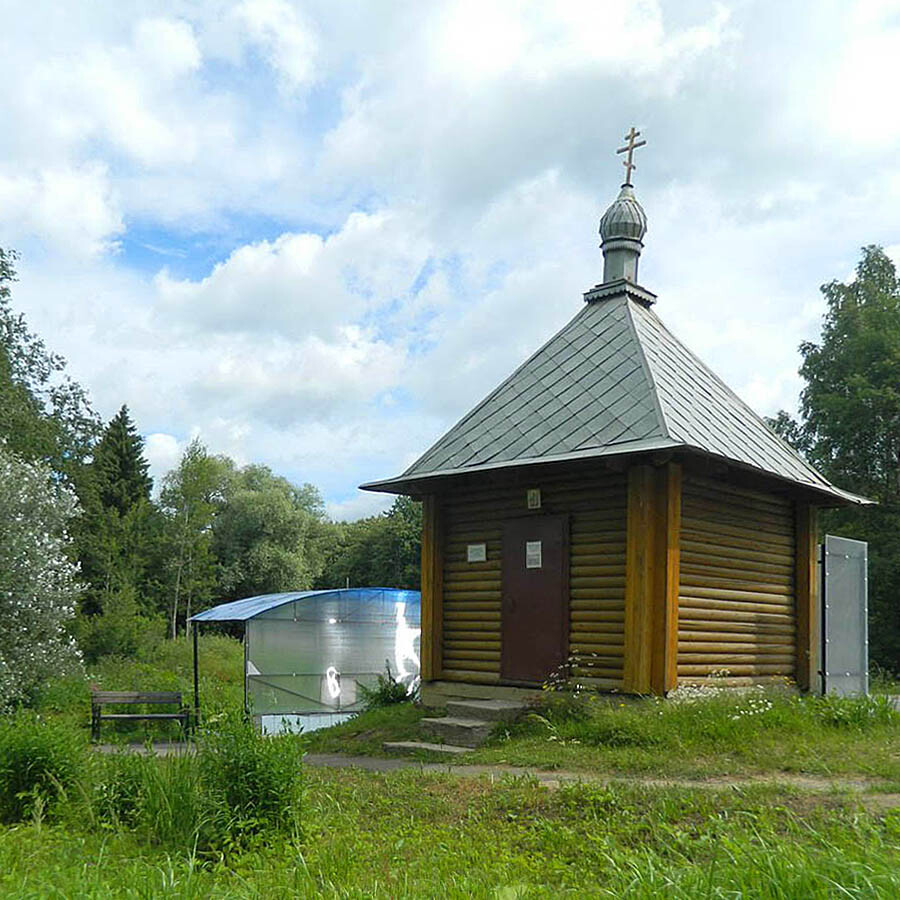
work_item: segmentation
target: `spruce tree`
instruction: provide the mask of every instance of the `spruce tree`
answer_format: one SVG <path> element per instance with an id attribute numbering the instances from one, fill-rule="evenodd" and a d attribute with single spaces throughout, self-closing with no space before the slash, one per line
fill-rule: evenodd
<path id="1" fill-rule="evenodd" d="M 129 414 L 127 406 L 123 405 L 117 414 L 109 423 L 95 449 L 92 466 L 97 498 L 104 508 L 117 510 L 123 517 L 141 501 L 149 501 L 153 481 L 148 474 L 149 466 L 143 455 L 143 442 Z"/>

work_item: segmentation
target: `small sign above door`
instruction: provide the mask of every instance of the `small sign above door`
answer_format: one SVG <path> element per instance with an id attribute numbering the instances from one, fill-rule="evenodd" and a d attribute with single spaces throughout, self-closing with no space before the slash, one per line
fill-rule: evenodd
<path id="1" fill-rule="evenodd" d="M 526 541 L 526 551 L 525 556 L 527 569 L 537 569 L 542 568 L 542 541 Z"/>
<path id="2" fill-rule="evenodd" d="M 476 562 L 486 562 L 486 543 L 467 544 L 467 562 L 471 563 Z"/>
<path id="3" fill-rule="evenodd" d="M 540 509 L 542 505 L 542 497 L 540 488 L 531 488 L 526 491 L 527 507 L 530 510 Z"/>

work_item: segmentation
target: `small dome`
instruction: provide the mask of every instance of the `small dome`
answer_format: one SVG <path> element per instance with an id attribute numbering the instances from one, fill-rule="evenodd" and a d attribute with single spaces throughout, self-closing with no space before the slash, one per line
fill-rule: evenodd
<path id="1" fill-rule="evenodd" d="M 606 211 L 601 220 L 599 229 L 602 241 L 621 239 L 642 240 L 647 230 L 647 220 L 645 212 L 635 197 L 631 184 L 624 184 L 617 198 Z"/>

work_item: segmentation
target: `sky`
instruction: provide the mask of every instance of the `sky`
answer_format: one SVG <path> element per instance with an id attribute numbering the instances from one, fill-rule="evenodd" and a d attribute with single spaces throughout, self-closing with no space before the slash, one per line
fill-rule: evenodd
<path id="1" fill-rule="evenodd" d="M 0 245 L 20 252 L 14 306 L 57 353 L 107 421 L 126 402 L 142 435 L 155 479 L 174 466 L 192 437 L 242 463 L 261 462 L 293 481 L 317 484 L 333 517 L 354 519 L 387 508 L 392 498 L 358 491 L 357 484 L 398 474 L 581 308 L 583 292 L 602 279 L 598 221 L 620 187 L 622 135 L 634 124 L 649 143 L 635 153 L 634 187 L 649 219 L 639 281 L 659 296 L 655 310 L 671 329 L 761 415 L 797 408 L 800 341 L 817 339 L 824 306 L 819 285 L 851 277 L 861 246 L 878 242 L 900 261 L 900 1 L 640 0 L 361 2 L 278 0 L 66 3 L 0 0 Z"/>

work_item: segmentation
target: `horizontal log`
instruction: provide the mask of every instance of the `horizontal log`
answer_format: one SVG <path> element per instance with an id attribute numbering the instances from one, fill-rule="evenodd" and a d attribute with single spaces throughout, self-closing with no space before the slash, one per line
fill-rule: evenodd
<path id="1" fill-rule="evenodd" d="M 471 563 L 466 560 L 449 562 L 445 560 L 443 568 L 444 569 L 445 577 L 449 574 L 463 574 L 470 575 L 474 578 L 479 576 L 488 578 L 499 577 L 501 570 L 501 561 L 499 556 L 494 559 L 489 559 L 484 562 Z"/>
<path id="2" fill-rule="evenodd" d="M 716 610 L 720 612 L 730 613 L 739 619 L 739 613 L 760 613 L 793 617 L 795 612 L 793 603 L 770 603 L 764 600 L 724 600 L 718 597 L 691 597 L 681 594 L 678 598 L 678 610 L 688 612 L 692 610 Z"/>
<path id="3" fill-rule="evenodd" d="M 463 671 L 499 673 L 499 662 L 471 660 L 449 660 L 445 659 L 443 664 L 442 673 L 442 677 L 448 677 L 446 673 L 456 670 Z"/>
<path id="4" fill-rule="evenodd" d="M 679 605 L 679 624 L 692 620 L 701 620 L 709 625 L 703 626 L 711 628 L 718 624 L 731 622 L 735 625 L 742 623 L 756 623 L 763 622 L 794 625 L 796 620 L 794 613 L 760 611 L 756 608 L 748 610 L 740 609 L 731 609 L 727 610 L 706 608 L 695 608 Z"/>
<path id="5" fill-rule="evenodd" d="M 698 552 L 687 549 L 682 544 L 681 553 L 681 566 L 700 567 L 711 571 L 715 570 L 745 572 L 764 574 L 777 574 L 783 577 L 793 578 L 795 566 L 793 558 L 789 560 L 785 557 L 781 562 L 743 559 L 728 555 L 726 550 L 714 554 L 707 551 Z"/>
<path id="6" fill-rule="evenodd" d="M 620 658 L 624 658 L 624 648 L 623 644 L 590 643 L 581 637 L 577 640 L 573 639 L 570 643 L 570 652 L 577 654 L 591 654 L 599 658 L 607 659 L 612 658 L 616 659 Z"/>
<path id="7" fill-rule="evenodd" d="M 795 623 L 785 624 L 771 623 L 758 621 L 745 623 L 730 621 L 719 621 L 708 627 L 700 620 L 684 620 L 679 622 L 679 633 L 692 634 L 708 632 L 715 634 L 721 634 L 725 633 L 744 636 L 748 633 L 768 634 L 774 636 L 786 635 L 793 636 L 796 630 Z"/>
<path id="8" fill-rule="evenodd" d="M 620 562 L 618 561 L 605 564 L 585 564 L 578 561 L 570 564 L 570 570 L 572 575 L 580 578 L 593 577 L 606 577 L 604 578 L 617 577 L 624 580 L 625 574 L 625 565 L 624 559 Z"/>
<path id="9" fill-rule="evenodd" d="M 606 667 L 592 667 L 572 666 L 572 675 L 580 679 L 608 680 L 614 683 L 610 686 L 614 688 L 621 686 L 623 673 L 621 669 Z"/>
<path id="10" fill-rule="evenodd" d="M 501 616 L 500 611 L 480 611 L 476 612 L 467 610 L 449 610 L 445 608 L 443 612 L 443 617 L 446 622 L 459 622 L 460 626 L 464 623 L 481 623 L 494 622 L 499 624 Z"/>
<path id="11" fill-rule="evenodd" d="M 679 597 L 695 600 L 703 599 L 727 601 L 735 601 L 755 603 L 766 603 L 785 606 L 793 608 L 794 604 L 792 595 L 782 591 L 759 591 L 728 589 L 713 587 L 704 587 L 688 584 L 682 584 L 679 588 Z"/>
<path id="12" fill-rule="evenodd" d="M 570 610 L 614 611 L 619 611 L 624 610 L 624 598 L 602 598 L 592 597 L 587 599 L 574 598 L 570 600 Z"/>
<path id="13" fill-rule="evenodd" d="M 605 590 L 613 589 L 624 596 L 625 578 L 624 574 L 609 576 L 592 575 L 588 576 L 573 573 L 570 577 L 569 582 L 571 595 L 576 596 L 575 591 L 587 590 L 595 593 L 599 590 Z"/>
<path id="14" fill-rule="evenodd" d="M 696 554 L 696 557 L 690 557 L 701 561 L 706 558 L 711 558 L 711 564 L 715 565 L 714 558 L 721 558 L 727 560 L 743 560 L 750 563 L 757 562 L 771 563 L 784 566 L 794 564 L 793 556 L 782 554 L 774 554 L 769 552 L 740 549 L 725 548 L 719 545 L 691 540 L 683 535 L 680 546 L 683 553 Z"/>
<path id="15" fill-rule="evenodd" d="M 499 670 L 493 671 L 466 669 L 453 669 L 451 668 L 441 672 L 441 680 L 478 684 L 495 684 L 499 683 Z"/>
<path id="16" fill-rule="evenodd" d="M 782 537 L 775 535 L 759 533 L 756 529 L 750 531 L 745 527 L 732 526 L 722 523 L 712 523 L 702 518 L 689 517 L 683 520 L 683 530 L 697 533 L 701 535 L 701 541 L 705 537 L 711 537 L 714 542 L 728 544 L 749 549 L 757 548 L 791 553 L 795 544 L 793 537 Z"/>
<path id="17" fill-rule="evenodd" d="M 617 621 L 615 622 L 570 622 L 570 635 L 624 635 L 624 621 Z"/>
<path id="18" fill-rule="evenodd" d="M 501 580 L 489 581 L 459 580 L 457 574 L 453 573 L 449 577 L 445 574 L 443 596 L 447 598 L 455 594 L 468 594 L 473 593 L 486 594 L 492 597 L 499 597 L 501 592 Z"/>
<path id="19" fill-rule="evenodd" d="M 570 596 L 573 601 L 578 600 L 620 600 L 624 603 L 624 591 L 623 587 L 599 587 L 595 588 L 570 588 Z"/>
<path id="20" fill-rule="evenodd" d="M 765 564 L 753 563 L 752 567 L 746 566 L 725 566 L 711 565 L 707 562 L 702 563 L 681 561 L 680 572 L 685 575 L 702 575 L 713 578 L 736 579 L 757 583 L 767 583 L 793 587 L 794 577 L 792 572 L 784 571 L 764 571 Z"/>
<path id="21" fill-rule="evenodd" d="M 760 595 L 793 598 L 794 592 L 791 585 L 762 582 L 748 581 L 741 579 L 712 577 L 691 573 L 683 573 L 680 580 L 680 592 L 697 596 L 730 597 L 734 594 Z"/>
<path id="22" fill-rule="evenodd" d="M 769 655 L 776 654 L 782 656 L 791 657 L 794 651 L 794 643 L 775 643 L 753 642 L 742 643 L 723 641 L 686 641 L 678 640 L 678 647 L 679 658 L 682 654 L 741 654 L 745 653 L 761 655 Z"/>
<path id="23" fill-rule="evenodd" d="M 793 645 L 795 640 L 794 636 L 795 628 L 785 628 L 781 631 L 776 633 L 768 632 L 752 632 L 737 633 L 729 631 L 690 631 L 679 628 L 678 635 L 679 642 L 691 642 L 714 641 L 739 643 L 746 642 Z M 773 626 L 759 626 L 760 628 Z"/>
<path id="24" fill-rule="evenodd" d="M 573 623 L 605 622 L 612 623 L 624 623 L 624 601 L 616 608 L 609 608 L 600 610 L 594 609 L 571 608 L 570 603 L 570 619 Z"/>
<path id="25" fill-rule="evenodd" d="M 500 657 L 500 650 L 477 650 L 448 648 L 445 644 L 443 653 L 444 665 L 453 662 L 478 661 L 495 661 L 499 663 Z"/>
<path id="26" fill-rule="evenodd" d="M 712 684 L 718 687 L 743 687 L 755 685 L 770 685 L 785 686 L 785 675 L 756 675 L 758 676 L 718 677 L 712 679 L 700 677 L 689 677 L 679 678 L 679 685 L 707 686 Z"/>
<path id="27" fill-rule="evenodd" d="M 683 676 L 707 676 L 714 672 L 725 670 L 732 676 L 751 675 L 773 675 L 780 674 L 789 677 L 793 675 L 793 665 L 789 664 L 730 664 L 726 666 L 693 664 L 683 664 L 679 663 L 677 667 L 679 679 Z M 713 685 L 718 682 L 718 678 L 712 680 Z"/>
<path id="28" fill-rule="evenodd" d="M 589 548 L 582 548 L 570 544 L 570 567 L 597 565 L 625 565 L 624 544 L 621 552 L 612 550 L 604 552 L 593 546 Z"/>
<path id="29" fill-rule="evenodd" d="M 732 502 L 741 502 L 769 507 L 774 511 L 783 513 L 792 509 L 792 501 L 786 497 L 742 487 L 719 481 L 691 476 L 684 481 L 684 493 L 689 496 L 699 495 L 718 500 L 728 497 L 734 498 Z"/>
<path id="30" fill-rule="evenodd" d="M 501 642 L 499 638 L 490 640 L 481 640 L 473 638 L 467 639 L 458 639 L 454 637 L 445 636 L 443 643 L 444 648 L 452 650 L 495 650 L 499 651 L 501 648 Z"/>
<path id="31" fill-rule="evenodd" d="M 774 521 L 763 518 L 743 517 L 711 508 L 705 508 L 686 503 L 683 508 L 685 524 L 690 527 L 695 523 L 704 524 L 708 527 L 717 524 L 734 527 L 745 532 L 748 536 L 755 533 L 761 537 L 771 537 L 792 540 L 794 535 L 792 524 L 780 524 Z"/>
<path id="32" fill-rule="evenodd" d="M 469 603 L 479 602 L 500 603 L 500 590 L 470 590 L 456 589 L 445 585 L 443 596 L 445 605 L 452 606 L 457 603 L 465 602 Z"/>

